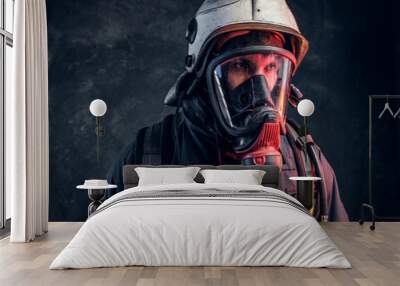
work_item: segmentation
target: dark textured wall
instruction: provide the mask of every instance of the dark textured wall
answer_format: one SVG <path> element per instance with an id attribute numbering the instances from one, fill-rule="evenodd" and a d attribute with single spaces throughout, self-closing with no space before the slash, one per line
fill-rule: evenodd
<path id="1" fill-rule="evenodd" d="M 132 140 L 138 128 L 160 120 L 166 114 L 174 111 L 163 106 L 162 102 L 165 94 L 183 68 L 186 45 L 184 38 L 186 26 L 202 0 L 163 0 L 155 1 L 133 0 L 47 0 L 49 55 L 50 154 L 50 220 L 72 221 L 85 219 L 88 200 L 85 192 L 75 190 L 75 186 L 90 178 L 104 178 L 108 168 L 124 144 Z M 363 193 L 367 187 L 367 163 L 368 93 L 391 92 L 397 88 L 394 80 L 385 74 L 392 66 L 376 59 L 381 33 L 390 33 L 381 29 L 392 10 L 384 5 L 377 9 L 367 6 L 364 1 L 288 0 L 304 34 L 310 41 L 311 49 L 295 78 L 296 83 L 306 96 L 316 103 L 316 111 L 311 120 L 311 129 L 315 140 L 320 146 L 336 171 L 343 200 L 352 218 L 358 216 L 358 208 Z M 104 123 L 106 134 L 101 144 L 102 158 L 100 165 L 96 164 L 95 143 L 95 121 L 88 111 L 89 103 L 97 97 L 106 101 L 109 107 Z M 375 69 L 385 67 L 383 74 Z M 377 77 L 381 82 L 374 82 Z"/>

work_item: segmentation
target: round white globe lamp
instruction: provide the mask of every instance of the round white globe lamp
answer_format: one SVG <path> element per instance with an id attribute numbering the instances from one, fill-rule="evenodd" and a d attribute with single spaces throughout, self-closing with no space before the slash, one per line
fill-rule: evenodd
<path id="1" fill-rule="evenodd" d="M 107 106 L 105 102 L 103 100 L 99 99 L 94 99 L 90 104 L 89 109 L 91 114 L 96 117 L 100 117 L 104 116 L 107 110 Z"/>
<path id="2" fill-rule="evenodd" d="M 297 108 L 299 114 L 304 117 L 308 117 L 312 115 L 314 112 L 315 108 L 314 104 L 311 100 L 307 99 L 304 99 L 299 102 Z"/>

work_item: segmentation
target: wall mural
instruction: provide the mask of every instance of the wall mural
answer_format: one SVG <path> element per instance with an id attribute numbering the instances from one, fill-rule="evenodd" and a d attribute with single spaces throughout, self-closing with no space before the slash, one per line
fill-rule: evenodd
<path id="1" fill-rule="evenodd" d="M 188 53 L 186 57 L 186 70 L 179 77 L 166 96 L 164 103 L 176 107 L 176 112 L 167 116 L 160 122 L 140 130 L 135 140 L 122 153 L 108 176 L 109 183 L 118 185 L 118 191 L 123 191 L 122 168 L 125 164 L 148 164 L 152 165 L 167 164 L 210 164 L 214 165 L 231 164 L 257 165 L 268 164 L 278 166 L 282 171 L 281 188 L 292 194 L 296 192 L 296 186 L 288 178 L 292 176 L 319 176 L 324 179 L 315 183 L 317 197 L 315 216 L 320 219 L 348 221 L 348 217 L 340 197 L 339 190 L 334 171 L 322 152 L 309 133 L 303 142 L 307 147 L 301 146 L 298 126 L 286 118 L 286 108 L 290 102 L 295 108 L 302 97 L 301 92 L 291 84 L 292 76 L 301 63 L 308 50 L 308 42 L 302 35 L 289 8 L 284 0 L 266 1 L 257 10 L 250 0 L 232 1 L 205 1 L 189 24 L 186 33 L 188 44 Z M 243 6 L 253 8 L 252 18 L 243 18 Z"/>
<path id="2" fill-rule="evenodd" d="M 313 184 L 317 193 L 314 215 L 318 218 L 344 221 L 354 218 L 358 213 L 362 188 L 367 188 L 363 170 L 367 171 L 368 94 L 365 87 L 353 83 L 362 79 L 363 64 L 356 66 L 363 54 L 346 53 L 357 47 L 357 30 L 365 28 L 364 22 L 354 22 L 353 10 L 357 3 L 347 4 L 325 1 L 287 1 L 266 1 L 259 5 L 277 4 L 266 8 L 267 14 L 254 10 L 253 19 L 241 19 L 238 1 L 164 0 L 149 4 L 145 1 L 101 1 L 48 1 L 50 116 L 50 179 L 50 220 L 86 220 L 87 194 L 74 188 L 86 179 L 106 177 L 110 183 L 119 185 L 115 192 L 123 190 L 121 167 L 126 164 L 245 164 L 273 164 L 281 168 L 282 189 L 290 194 L 296 191 L 296 185 L 291 176 L 320 176 L 324 181 Z M 88 109 L 89 103 L 98 97 L 107 103 L 107 112 L 102 121 L 105 133 L 100 142 L 101 156 L 98 164 L 96 153 L 95 122 Z M 303 119 L 297 112 L 297 104 L 306 97 L 315 103 L 315 111 L 308 121 L 308 129 L 304 128 Z M 338 38 L 347 45 L 336 45 Z M 344 180 L 351 171 L 352 180 Z M 255 19 L 258 24 L 246 24 Z M 359 100 L 365 94 L 365 103 Z M 72 17 L 59 17 L 66 13 Z M 349 105 L 359 108 L 350 110 Z M 232 27 L 232 22 L 241 24 Z"/>

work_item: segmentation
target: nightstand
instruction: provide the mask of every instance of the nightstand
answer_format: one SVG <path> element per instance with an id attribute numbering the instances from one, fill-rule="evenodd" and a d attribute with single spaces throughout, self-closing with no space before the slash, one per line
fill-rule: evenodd
<path id="1" fill-rule="evenodd" d="M 88 196 L 91 201 L 91 202 L 88 207 L 88 217 L 99 207 L 104 200 L 106 193 L 107 190 L 110 189 L 117 188 L 117 185 L 112 185 L 108 184 L 106 180 L 85 180 L 84 184 L 76 187 L 78 189 L 84 189 L 88 191 Z"/>
<path id="2" fill-rule="evenodd" d="M 297 185 L 296 197 L 304 206 L 310 213 L 312 216 L 314 213 L 314 202 L 313 185 L 315 181 L 320 181 L 321 179 L 320 177 L 304 176 L 301 176 L 297 177 L 291 177 L 288 179 L 295 181 L 296 181 Z"/>

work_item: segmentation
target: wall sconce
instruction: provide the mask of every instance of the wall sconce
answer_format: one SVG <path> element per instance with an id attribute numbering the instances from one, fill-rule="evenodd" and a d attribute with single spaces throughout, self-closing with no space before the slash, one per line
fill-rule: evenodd
<path id="1" fill-rule="evenodd" d="M 304 154 L 305 158 L 306 170 L 306 177 L 311 171 L 311 165 L 308 157 L 307 150 L 307 138 L 308 130 L 307 126 L 308 122 L 308 117 L 310 117 L 314 112 L 315 108 L 314 104 L 311 100 L 307 99 L 304 99 L 299 102 L 297 106 L 297 110 L 300 115 L 303 116 L 304 120 L 304 130 L 303 141 L 304 139 L 303 146 Z"/>
<path id="2" fill-rule="evenodd" d="M 96 119 L 96 127 L 95 131 L 97 139 L 96 143 L 96 147 L 97 161 L 99 164 L 100 160 L 100 137 L 104 136 L 105 131 L 103 126 L 102 128 L 100 122 L 100 118 L 105 115 L 105 114 L 107 110 L 107 106 L 105 102 L 103 100 L 99 99 L 94 99 L 90 104 L 89 108 L 90 112 Z"/>

